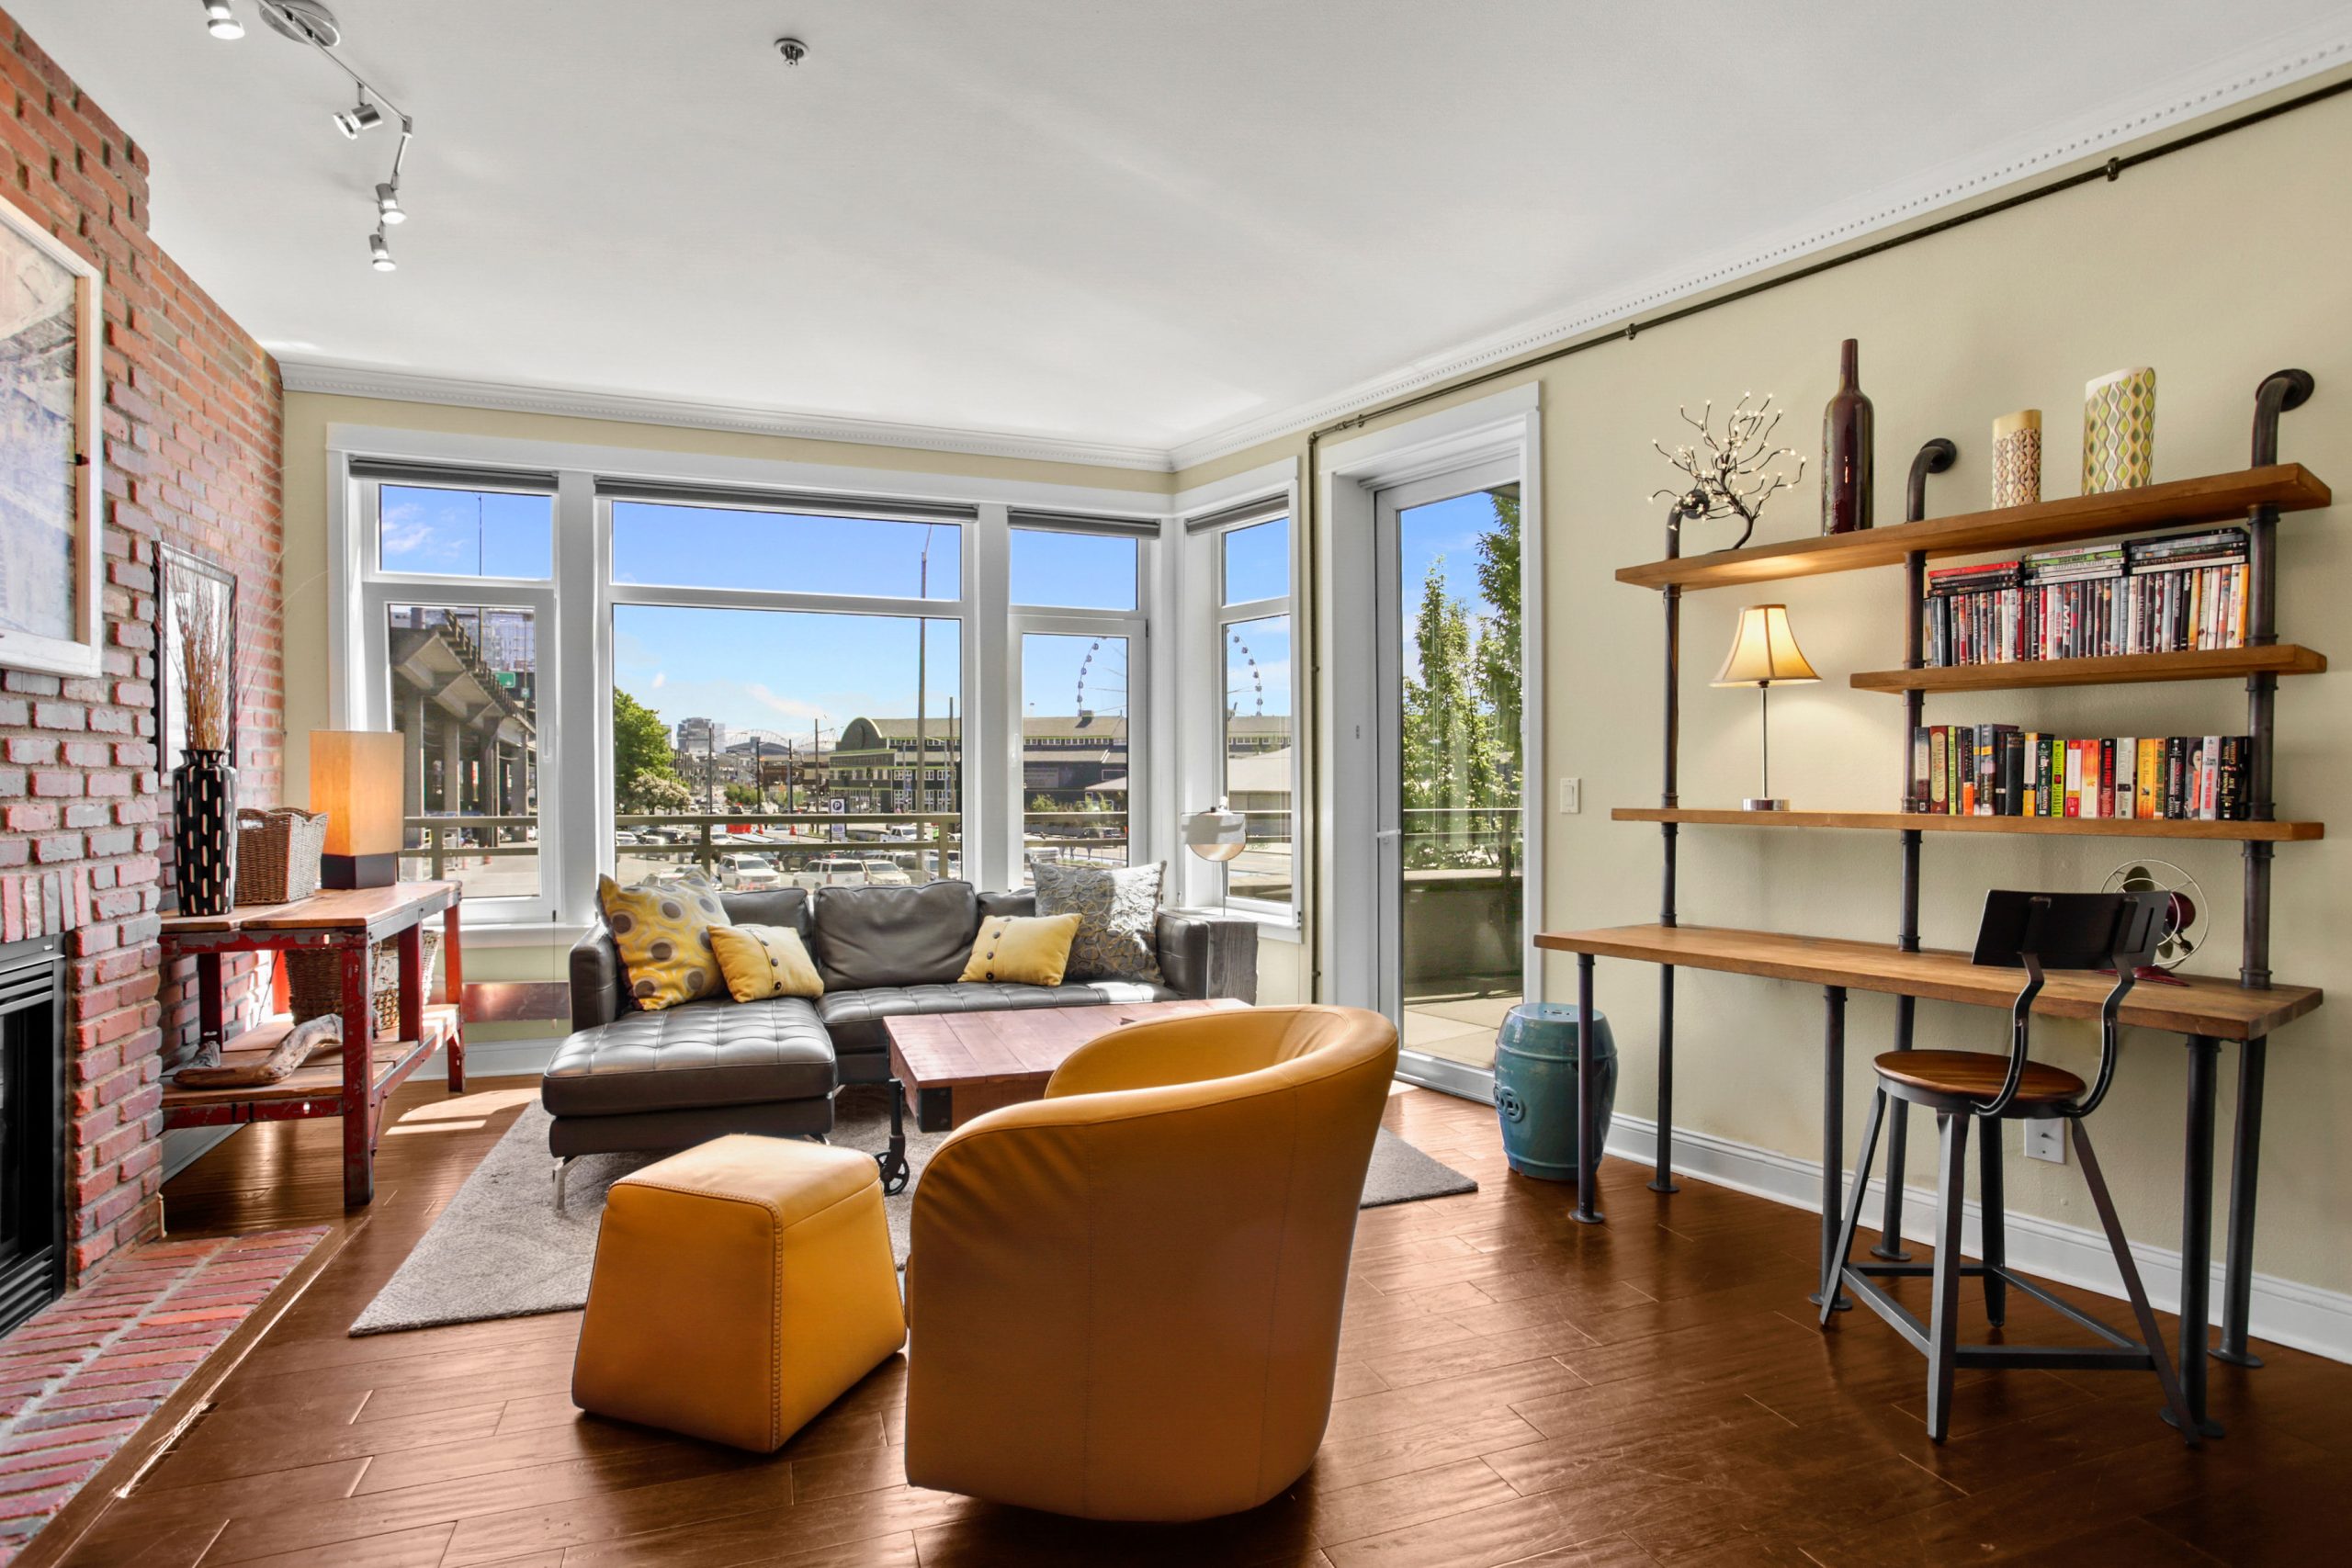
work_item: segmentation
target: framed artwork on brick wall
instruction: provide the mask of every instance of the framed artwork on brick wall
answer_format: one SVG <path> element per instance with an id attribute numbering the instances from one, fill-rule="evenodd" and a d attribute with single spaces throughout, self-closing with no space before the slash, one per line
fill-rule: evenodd
<path id="1" fill-rule="evenodd" d="M 100 286 L 97 271 L 4 198 L 0 199 L 0 665 L 76 676 L 96 674 L 100 667 L 100 428 L 98 424 Z"/>

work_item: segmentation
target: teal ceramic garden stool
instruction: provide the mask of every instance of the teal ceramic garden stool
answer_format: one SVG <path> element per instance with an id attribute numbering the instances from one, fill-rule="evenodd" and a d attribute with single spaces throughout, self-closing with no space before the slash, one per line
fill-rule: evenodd
<path id="1" fill-rule="evenodd" d="M 1579 1010 L 1575 1005 L 1522 1004 L 1510 1010 L 1499 1032 L 1495 1061 L 1495 1098 L 1507 1159 L 1511 1170 L 1541 1179 L 1573 1182 L 1577 1176 L 1577 1058 Z M 1597 1124 L 1604 1145 L 1610 1124 L 1618 1070 L 1617 1054 L 1607 1018 L 1596 1010 L 1591 1021 L 1599 1107 Z"/>

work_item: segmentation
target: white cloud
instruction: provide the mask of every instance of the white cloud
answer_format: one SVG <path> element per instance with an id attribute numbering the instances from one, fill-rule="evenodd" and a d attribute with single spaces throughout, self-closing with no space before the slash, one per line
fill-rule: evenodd
<path id="1" fill-rule="evenodd" d="M 666 672 L 656 671 L 650 684 L 650 689 L 660 690 L 666 682 Z"/>

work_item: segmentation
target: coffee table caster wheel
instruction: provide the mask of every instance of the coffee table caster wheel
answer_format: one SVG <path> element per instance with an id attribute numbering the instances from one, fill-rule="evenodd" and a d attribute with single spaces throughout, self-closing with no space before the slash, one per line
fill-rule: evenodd
<path id="1" fill-rule="evenodd" d="M 905 1191 L 910 1181 L 911 1170 L 903 1152 L 892 1148 L 876 1155 L 882 1186 L 886 1195 L 896 1196 Z"/>

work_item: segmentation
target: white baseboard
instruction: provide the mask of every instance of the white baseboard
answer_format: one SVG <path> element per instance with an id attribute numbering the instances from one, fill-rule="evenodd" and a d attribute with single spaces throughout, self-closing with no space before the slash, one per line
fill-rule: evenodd
<path id="1" fill-rule="evenodd" d="M 1821 1181 L 1818 1163 L 1712 1134 L 1678 1130 L 1673 1137 L 1676 1176 L 1701 1179 L 1818 1214 Z M 2256 1272 L 2252 1279 L 2249 1318 L 2252 1337 L 2352 1363 L 2352 1296 Z M 2098 1231 L 2011 1212 L 2006 1229 L 2007 1263 L 2018 1270 L 2123 1300 L 2121 1281 L 2103 1235 Z M 2182 1262 L 2178 1250 L 2132 1242 L 2132 1253 L 2153 1303 L 2160 1310 L 2177 1311 Z M 1656 1159 L 1656 1122 L 1620 1112 L 1614 1115 L 1607 1153 L 1648 1166 Z M 1905 1185 L 1904 1213 L 1905 1235 L 1917 1239 L 1933 1234 L 1935 1193 Z M 1963 1219 L 1963 1252 L 1978 1256 L 1981 1206 L 1968 1201 Z M 1873 1177 L 1862 1218 L 1874 1229 L 1884 1201 L 1884 1181 Z M 2224 1271 L 2217 1256 L 2211 1290 L 2213 1322 L 2219 1326 Z"/>

